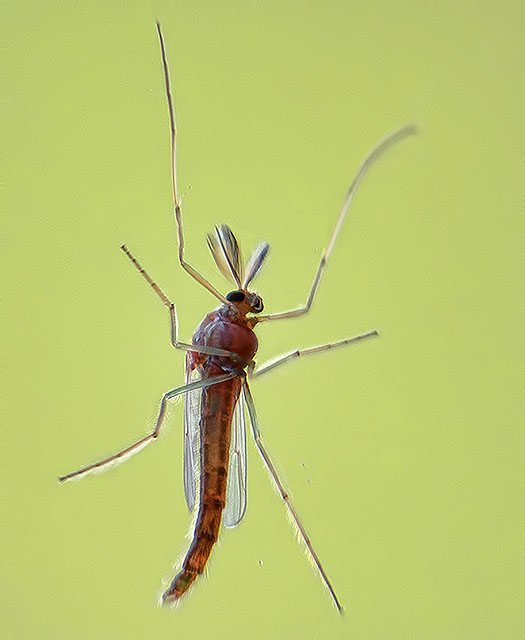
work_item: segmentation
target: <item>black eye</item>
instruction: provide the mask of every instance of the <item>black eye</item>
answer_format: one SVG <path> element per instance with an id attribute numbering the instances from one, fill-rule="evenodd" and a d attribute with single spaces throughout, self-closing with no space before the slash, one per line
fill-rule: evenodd
<path id="1" fill-rule="evenodd" d="M 227 300 L 231 302 L 240 302 L 244 301 L 245 297 L 245 294 L 241 291 L 233 291 L 229 293 L 228 293 L 226 297 Z"/>

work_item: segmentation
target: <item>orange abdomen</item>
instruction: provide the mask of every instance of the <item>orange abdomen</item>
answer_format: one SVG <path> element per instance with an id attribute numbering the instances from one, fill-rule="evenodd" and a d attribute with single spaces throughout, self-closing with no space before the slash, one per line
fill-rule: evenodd
<path id="1" fill-rule="evenodd" d="M 194 581 L 203 571 L 219 533 L 222 515 L 225 504 L 231 433 L 231 425 L 233 412 L 239 396 L 242 382 L 240 376 L 202 390 L 202 412 L 200 424 L 200 502 L 193 540 L 183 563 L 183 569 L 174 579 L 164 596 L 164 600 L 175 600 L 182 596 Z"/>

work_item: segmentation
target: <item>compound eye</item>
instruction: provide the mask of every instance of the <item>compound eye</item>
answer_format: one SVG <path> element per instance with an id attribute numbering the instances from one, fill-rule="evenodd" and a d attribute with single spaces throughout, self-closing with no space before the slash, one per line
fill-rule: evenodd
<path id="1" fill-rule="evenodd" d="M 226 299 L 230 302 L 234 302 L 239 303 L 244 301 L 245 299 L 245 295 L 242 291 L 236 290 L 238 291 L 233 291 L 227 294 Z"/>

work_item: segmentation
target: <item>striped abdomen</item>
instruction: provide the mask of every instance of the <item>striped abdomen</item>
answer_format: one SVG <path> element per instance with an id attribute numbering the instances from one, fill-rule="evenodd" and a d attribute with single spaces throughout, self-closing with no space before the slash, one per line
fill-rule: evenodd
<path id="1" fill-rule="evenodd" d="M 237 377 L 202 390 L 202 412 L 200 424 L 200 502 L 193 540 L 183 563 L 183 569 L 174 579 L 163 597 L 164 600 L 176 600 L 184 594 L 204 568 L 218 537 L 223 509 L 225 505 L 231 433 L 232 416 L 241 390 L 241 378 Z"/>

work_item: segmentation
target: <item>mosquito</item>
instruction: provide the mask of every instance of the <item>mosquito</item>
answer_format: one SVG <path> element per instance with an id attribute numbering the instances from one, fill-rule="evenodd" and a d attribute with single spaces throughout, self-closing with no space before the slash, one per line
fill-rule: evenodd
<path id="1" fill-rule="evenodd" d="M 219 225 L 206 239 L 219 271 L 236 287 L 225 296 L 186 261 L 180 202 L 178 194 L 176 163 L 176 129 L 166 50 L 160 24 L 157 24 L 171 134 L 171 174 L 174 210 L 178 244 L 178 261 L 186 272 L 220 301 L 221 305 L 206 316 L 194 333 L 191 344 L 179 341 L 176 309 L 173 303 L 123 243 L 121 249 L 169 311 L 171 343 L 175 349 L 186 352 L 186 384 L 163 394 L 155 427 L 151 433 L 111 456 L 60 477 L 61 482 L 79 477 L 127 458 L 158 438 L 165 416 L 168 403 L 184 394 L 184 488 L 187 505 L 191 512 L 199 504 L 193 539 L 179 571 L 162 597 L 164 602 L 173 603 L 184 595 L 204 569 L 219 535 L 221 525 L 232 528 L 241 522 L 246 511 L 247 493 L 246 421 L 248 417 L 256 446 L 312 560 L 329 592 L 338 611 L 342 613 L 342 605 L 296 510 L 263 443 L 249 382 L 294 359 L 363 341 L 379 334 L 375 330 L 338 341 L 294 351 L 262 366 L 257 366 L 254 359 L 259 344 L 253 329 L 260 323 L 293 318 L 307 314 L 312 307 L 323 274 L 358 186 L 369 168 L 388 147 L 417 131 L 413 125 L 404 126 L 382 140 L 363 161 L 350 185 L 326 248 L 318 266 L 304 306 L 280 313 L 262 315 L 263 303 L 261 296 L 250 287 L 265 262 L 269 251 L 268 242 L 259 243 L 245 264 L 235 235 L 227 225 Z"/>

